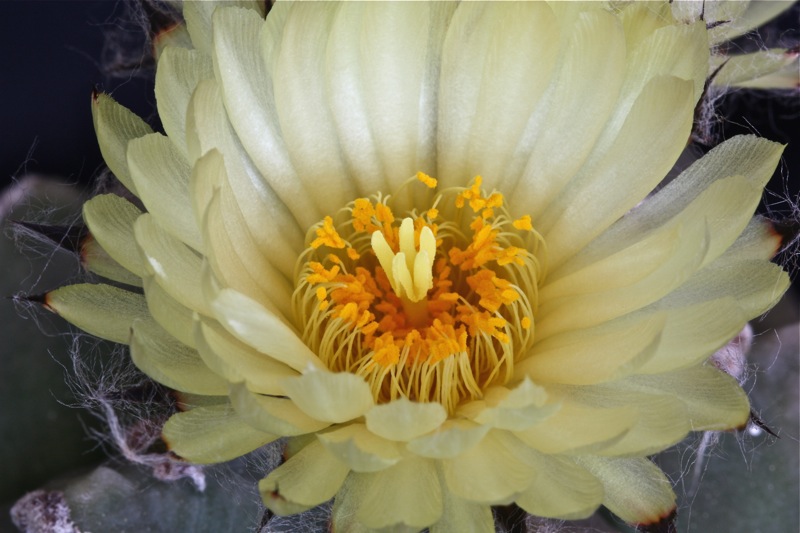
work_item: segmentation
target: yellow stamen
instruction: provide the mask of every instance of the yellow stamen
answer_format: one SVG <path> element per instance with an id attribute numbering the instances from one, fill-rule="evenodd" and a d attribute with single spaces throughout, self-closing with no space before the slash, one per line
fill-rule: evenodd
<path id="1" fill-rule="evenodd" d="M 302 339 L 332 371 L 353 373 L 366 379 L 378 404 L 404 396 L 415 401 L 437 401 L 453 414 L 461 402 L 481 398 L 485 388 L 510 381 L 517 360 L 528 352 L 533 340 L 532 319 L 536 306 L 537 281 L 543 275 L 540 265 L 545 264 L 541 236 L 534 231 L 529 215 L 512 220 L 501 193 L 481 191 L 482 178 L 477 175 L 469 187 L 443 191 L 425 208 L 397 217 L 390 206 L 390 195 L 356 199 L 335 218 L 327 216 L 315 229 L 316 236 L 302 260 L 293 301 L 297 323 L 303 325 Z M 449 202 L 445 217 L 469 204 L 470 211 L 458 211 L 455 217 L 440 219 L 439 201 Z M 414 179 L 433 189 L 437 180 L 419 172 Z M 532 238 L 520 239 L 520 230 L 532 231 Z M 318 250 L 325 246 L 343 251 Z"/>
<path id="2" fill-rule="evenodd" d="M 339 235 L 333 225 L 333 220 L 331 216 L 326 216 L 321 227 L 317 228 L 315 232 L 318 237 L 311 244 L 312 247 L 316 249 L 323 245 L 333 248 L 345 248 L 345 243 Z"/>
<path id="3" fill-rule="evenodd" d="M 519 230 L 525 231 L 529 231 L 529 232 L 533 230 L 532 223 L 530 215 L 525 215 L 512 222 L 513 227 Z"/>
<path id="4" fill-rule="evenodd" d="M 422 172 L 418 172 L 416 175 L 417 179 L 424 184 L 429 188 L 434 189 L 437 185 L 437 180 L 426 174 Z"/>

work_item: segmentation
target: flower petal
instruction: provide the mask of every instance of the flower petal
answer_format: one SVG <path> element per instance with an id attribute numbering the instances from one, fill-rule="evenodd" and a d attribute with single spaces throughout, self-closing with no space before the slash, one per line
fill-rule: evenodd
<path id="1" fill-rule="evenodd" d="M 274 435 L 261 432 L 241 420 L 228 403 L 197 407 L 187 412 L 178 413 L 169 418 L 163 429 L 163 438 L 171 451 L 180 457 L 192 462 L 204 464 L 228 461 L 246 454 L 278 438 Z"/>
<path id="2" fill-rule="evenodd" d="M 145 274 L 143 259 L 136 244 L 133 228 L 134 222 L 142 213 L 136 206 L 119 196 L 110 194 L 96 196 L 85 203 L 83 207 L 83 216 L 94 237 L 107 253 L 122 266 L 139 277 Z"/>
<path id="3" fill-rule="evenodd" d="M 131 192 L 138 195 L 137 190 L 128 167 L 127 154 L 128 144 L 130 140 L 153 133 L 153 129 L 131 111 L 120 105 L 109 96 L 103 93 L 95 93 L 92 99 L 92 111 L 95 131 L 101 153 L 106 164 L 123 185 Z"/>
<path id="4" fill-rule="evenodd" d="M 202 80 L 212 78 L 213 74 L 211 58 L 207 55 L 197 50 L 190 50 L 178 47 L 167 47 L 160 56 L 156 72 L 155 91 L 159 117 L 170 140 L 185 159 L 188 155 L 186 143 L 186 125 L 187 111 L 190 99 L 198 83 Z"/>
<path id="5" fill-rule="evenodd" d="M 788 275 L 780 266 L 761 260 L 745 260 L 736 262 L 724 256 L 696 274 L 679 288 L 658 302 L 654 307 L 661 309 L 669 309 L 726 297 L 733 297 L 748 320 L 764 313 L 776 303 L 789 287 L 790 283 Z"/>
<path id="6" fill-rule="evenodd" d="M 568 452 L 573 453 L 587 453 L 605 448 L 623 439 L 640 418 L 635 406 L 630 405 L 611 408 L 597 407 L 564 399 L 560 409 L 551 416 L 532 428 L 514 434 L 528 445 L 543 453 L 554 454 Z"/>
<path id="7" fill-rule="evenodd" d="M 212 23 L 214 12 L 219 8 L 230 6 L 237 6 L 253 10 L 263 18 L 264 14 L 264 3 L 258 0 L 225 0 L 221 1 L 212 1 L 192 2 L 182 6 L 184 19 L 194 47 L 207 54 L 212 51 Z"/>
<path id="8" fill-rule="evenodd" d="M 259 430 L 283 436 L 296 436 L 314 432 L 327 427 L 328 423 L 318 421 L 305 414 L 290 400 L 286 398 L 254 394 L 242 383 L 230 385 L 230 399 L 233 407 L 243 420 Z"/>
<path id="9" fill-rule="evenodd" d="M 316 184 L 329 184 L 324 188 L 331 193 L 328 199 L 331 205 L 343 205 L 357 196 L 359 189 L 364 196 L 379 189 L 378 176 L 372 176 L 372 182 L 358 183 L 351 179 L 343 156 L 329 103 L 325 60 L 330 27 L 338 9 L 343 8 L 342 4 L 332 3 L 314 5 L 297 3 L 291 6 L 291 13 L 285 18 L 285 26 L 269 25 L 262 37 L 262 51 L 273 79 L 275 104 L 280 128 L 296 173 L 305 183 L 312 187 Z"/>
<path id="10" fill-rule="evenodd" d="M 293 514 L 328 501 L 338 492 L 349 472 L 349 468 L 337 459 L 319 442 L 313 441 L 259 482 L 259 490 L 267 507 L 278 515 Z"/>
<path id="11" fill-rule="evenodd" d="M 226 395 L 228 391 L 228 382 L 214 373 L 204 364 L 197 351 L 182 344 L 166 332 L 155 321 L 151 320 L 137 320 L 133 322 L 130 341 L 131 357 L 138 368 L 155 380 L 173 389 L 190 393 L 206 395 Z"/>
<path id="12" fill-rule="evenodd" d="M 319 441 L 335 456 L 355 472 L 374 472 L 383 470 L 396 464 L 401 460 L 400 450 L 396 443 L 386 440 L 367 430 L 364 424 L 351 424 L 335 428 L 330 431 L 318 434 Z"/>
<path id="13" fill-rule="evenodd" d="M 653 374 L 687 367 L 707 359 L 709 355 L 726 344 L 734 336 L 739 332 L 747 320 L 734 298 L 722 298 L 720 299 L 665 311 L 655 311 L 660 315 L 665 315 L 666 319 L 660 342 L 652 356 L 636 369 L 637 374 Z M 646 317 L 652 310 L 641 314 Z"/>
<path id="14" fill-rule="evenodd" d="M 442 186 L 462 185 L 463 180 L 477 173 L 486 177 L 489 188 L 494 187 L 505 172 L 531 116 L 551 82 L 559 53 L 560 27 L 551 9 L 545 2 L 503 4 L 477 3 L 460 5 L 449 26 L 442 56 L 441 90 L 439 97 L 439 173 L 443 180 Z M 608 56 L 614 56 L 614 38 L 606 42 Z M 609 68 L 613 70 L 614 60 L 608 57 Z"/>
<path id="15" fill-rule="evenodd" d="M 300 339 L 297 334 L 278 318 L 266 310 L 263 306 L 244 295 L 231 289 L 222 289 L 212 303 L 212 308 L 219 322 L 236 337 L 260 352 L 266 354 L 298 371 L 303 371 L 310 367 L 321 367 L 319 360 Z"/>
<path id="16" fill-rule="evenodd" d="M 492 430 L 475 446 L 468 449 L 455 458 L 441 461 L 447 486 L 456 496 L 472 501 L 488 504 L 506 504 L 513 500 L 515 494 L 523 491 L 530 486 L 537 471 L 528 460 L 533 451 L 507 431 Z"/>
<path id="17" fill-rule="evenodd" d="M 603 502 L 604 490 L 597 478 L 571 458 L 552 455 L 533 454 L 536 466 L 536 475 L 531 486 L 515 498 L 515 502 L 525 511 L 536 516 L 571 520 L 585 518 L 591 515 Z"/>
<path id="18" fill-rule="evenodd" d="M 588 9 L 574 18 L 564 17 L 574 22 L 566 26 L 562 25 L 562 53 L 557 61 L 558 69 L 545 96 L 531 120 L 523 137 L 521 152 L 529 154 L 519 180 L 507 196 L 511 204 L 536 220 L 584 164 L 615 106 L 623 80 L 625 65 L 625 36 L 615 17 L 598 9 L 591 9 L 585 4 L 579 7 Z M 566 9 L 568 5 L 551 5 L 558 15 Z M 604 45 L 600 48 L 596 44 L 598 36 L 602 36 Z M 557 124 L 559 127 L 545 127 L 544 124 Z"/>
<path id="19" fill-rule="evenodd" d="M 750 405 L 746 394 L 734 378 L 712 366 L 705 365 L 666 373 L 643 376 L 632 376 L 627 380 L 642 390 L 672 394 L 685 404 L 692 429 L 696 431 L 705 430 L 716 431 L 742 427 L 747 423 L 750 415 Z"/>
<path id="20" fill-rule="evenodd" d="M 335 423 L 342 423 L 358 417 L 367 412 L 374 404 L 372 394 L 368 384 L 359 376 L 345 372 L 339 373 L 333 373 L 327 370 L 315 369 L 309 369 L 300 376 L 287 378 L 281 383 L 286 393 L 301 410 L 318 420 Z"/>
<path id="21" fill-rule="evenodd" d="M 369 48 L 369 54 L 358 53 L 355 47 L 350 48 L 353 58 L 358 60 L 360 69 L 359 82 L 376 152 L 382 166 L 388 186 L 396 191 L 412 176 L 421 170 L 434 173 L 437 155 L 435 138 L 437 129 L 437 104 L 439 97 L 440 72 L 436 66 L 441 62 L 443 36 L 457 5 L 443 2 L 425 3 L 399 3 L 366 3 L 357 31 L 360 35 L 360 49 Z M 339 51 L 332 42 L 329 49 Z"/>
<path id="22" fill-rule="evenodd" d="M 128 162 L 132 178 L 136 186 L 138 194 L 150 213 L 168 233 L 199 251 L 203 251 L 202 241 L 193 211 L 188 200 L 188 186 L 190 170 L 185 158 L 165 136 L 155 133 L 131 141 L 128 145 Z"/>
<path id="23" fill-rule="evenodd" d="M 586 468 L 602 482 L 604 491 L 603 505 L 626 522 L 640 524 L 657 523 L 675 510 L 675 497 L 669 481 L 658 467 L 647 459 L 641 458 L 622 459 L 618 458 L 605 458 L 590 456 L 581 456 L 575 458 L 578 463 Z"/>
<path id="24" fill-rule="evenodd" d="M 604 382 L 620 377 L 637 370 L 656 354 L 662 341 L 662 333 L 666 319 L 665 313 L 653 313 L 638 321 L 618 320 L 605 323 L 593 328 L 567 332 L 549 337 L 537 344 L 527 358 L 516 366 L 517 375 L 527 375 L 537 382 L 549 382 L 573 384 L 588 384 Z"/>
<path id="25" fill-rule="evenodd" d="M 196 348 L 194 336 L 193 311 L 173 298 L 150 276 L 145 276 L 144 281 L 144 288 L 148 309 L 153 318 L 165 330 L 183 344 L 192 348 Z"/>
<path id="26" fill-rule="evenodd" d="M 209 249 L 209 263 L 215 274 L 226 286 L 265 304 L 283 320 L 293 316 L 291 305 L 292 299 L 292 289 L 284 275 L 262 252 L 254 241 L 231 190 L 227 183 L 220 188 L 216 189 L 205 213 L 205 218 L 202 224 L 204 238 Z"/>
<path id="27" fill-rule="evenodd" d="M 179 303 L 192 310 L 208 315 L 210 311 L 202 295 L 200 279 L 202 259 L 182 242 L 166 232 L 149 212 L 139 217 L 134 225 L 136 240 L 146 261 L 146 270 L 164 290 Z"/>
<path id="28" fill-rule="evenodd" d="M 479 504 L 457 497 L 451 491 L 443 490 L 443 512 L 439 521 L 429 527 L 431 533 L 449 533 L 453 532 L 466 533 L 485 533 L 495 531 L 494 518 L 490 506 Z"/>
<path id="29" fill-rule="evenodd" d="M 408 441 L 437 429 L 447 418 L 447 414 L 440 403 L 416 403 L 404 398 L 400 398 L 385 404 L 376 405 L 366 412 L 365 416 L 367 429 L 384 438 L 395 441 Z"/>
<path id="30" fill-rule="evenodd" d="M 115 281 L 129 286 L 138 287 L 142 286 L 142 278 L 133 273 L 114 260 L 98 242 L 92 234 L 88 234 L 81 242 L 80 251 L 80 257 L 81 263 L 85 269 L 109 280 Z"/>
<path id="31" fill-rule="evenodd" d="M 639 415 L 635 422 L 621 438 L 607 443 L 597 453 L 604 455 L 648 455 L 662 450 L 678 442 L 685 437 L 692 428 L 689 419 L 686 406 L 679 398 L 669 393 L 663 393 L 659 390 L 648 390 L 637 385 L 633 377 L 605 384 L 583 386 L 552 386 L 553 393 L 577 402 L 587 407 L 596 407 L 607 409 L 633 407 Z"/>
<path id="32" fill-rule="evenodd" d="M 487 425 L 483 425 L 461 419 L 448 419 L 435 431 L 416 438 L 409 441 L 406 446 L 408 450 L 420 456 L 435 459 L 444 459 L 453 458 L 476 445 L 487 433 L 491 428 Z"/>
<path id="33" fill-rule="evenodd" d="M 362 501 L 355 517 L 367 528 L 379 528 L 402 524 L 420 529 L 429 526 L 438 521 L 442 514 L 443 508 L 442 488 L 437 475 L 435 463 L 430 460 L 410 457 L 387 469 L 376 473 L 360 474 L 351 474 L 353 478 L 366 485 Z"/>
<path id="34" fill-rule="evenodd" d="M 233 383 L 245 382 L 248 389 L 256 393 L 279 396 L 285 394 L 282 382 L 284 378 L 297 375 L 297 372 L 286 365 L 256 351 L 231 335 L 215 321 L 201 317 L 194 325 L 194 334 L 198 351 L 204 362 L 216 373 Z"/>
<path id="35" fill-rule="evenodd" d="M 215 69 L 219 80 L 228 117 L 243 147 L 252 158 L 260 173 L 290 210 L 301 227 L 309 227 L 323 217 L 324 212 L 319 209 L 325 204 L 325 194 L 339 194 L 331 187 L 325 187 L 325 183 L 310 185 L 299 178 L 292 165 L 279 129 L 272 87 L 273 79 L 261 52 L 261 34 L 265 27 L 263 17 L 251 10 L 232 8 L 217 10 L 214 16 L 214 32 L 213 49 Z"/>
<path id="36" fill-rule="evenodd" d="M 129 343 L 132 324 L 136 319 L 145 319 L 149 317 L 145 299 L 142 295 L 104 284 L 76 284 L 63 287 L 45 294 L 45 306 L 52 310 L 69 322 L 91 334 L 110 341 L 125 344 Z"/>
<path id="37" fill-rule="evenodd" d="M 548 265 L 555 269 L 643 199 L 663 178 L 678 158 L 692 127 L 694 102 L 694 82 L 668 76 L 655 78 L 648 83 L 637 98 L 612 144 L 598 156 L 588 162 L 558 196 L 552 200 L 537 221 L 537 228 L 548 243 Z M 617 178 L 620 168 L 625 168 L 625 174 L 635 179 L 626 180 Z"/>
<path id="38" fill-rule="evenodd" d="M 678 230 L 678 237 L 672 241 L 674 246 L 673 250 L 655 270 L 640 280 L 633 279 L 630 285 L 568 296 L 542 302 L 537 315 L 536 335 L 540 339 L 545 339 L 551 335 L 574 329 L 591 327 L 644 307 L 669 294 L 696 273 L 708 253 L 709 240 L 707 224 L 681 226 Z M 612 281 L 611 286 L 623 283 Z"/>
<path id="39" fill-rule="evenodd" d="M 544 405 L 548 395 L 544 388 L 534 384 L 526 375 L 522 381 L 513 388 L 501 387 L 494 387 L 487 390 L 484 395 L 484 399 L 467 403 L 459 408 L 459 415 L 468 417 L 481 424 L 500 429 L 506 429 L 518 431 L 526 429 L 540 422 L 554 413 L 560 407 L 556 404 Z"/>
<path id="40" fill-rule="evenodd" d="M 650 231 L 667 223 L 681 214 L 714 182 L 733 176 L 746 176 L 755 187 L 763 186 L 772 174 L 783 150 L 782 145 L 748 135 L 734 137 L 716 147 L 692 165 L 667 185 L 623 217 L 564 265 L 554 276 L 567 275 L 616 252 L 648 236 Z M 722 218 L 706 218 L 714 238 L 718 232 L 728 233 L 730 223 Z M 708 195 L 705 202 L 696 204 L 698 212 L 712 207 L 714 196 Z M 742 212 L 739 216 L 747 222 L 750 213 Z"/>

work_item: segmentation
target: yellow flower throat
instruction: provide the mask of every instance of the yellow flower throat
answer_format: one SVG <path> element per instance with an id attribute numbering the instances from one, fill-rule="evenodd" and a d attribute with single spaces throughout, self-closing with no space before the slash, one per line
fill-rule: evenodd
<path id="1" fill-rule="evenodd" d="M 404 397 L 417 401 L 437 401 L 452 413 L 462 400 L 481 398 L 487 386 L 506 382 L 512 377 L 514 365 L 532 345 L 537 282 L 543 273 L 535 252 L 544 244 L 527 215 L 513 221 L 505 208 L 502 194 L 495 192 L 487 196 L 481 189 L 482 178 L 477 175 L 470 187 L 446 190 L 433 198 L 429 210 L 409 212 L 401 221 L 394 216 L 391 197 L 358 198 L 334 217 L 328 216 L 311 230 L 310 246 L 299 260 L 293 304 L 296 316 L 304 326 L 303 340 L 333 372 L 344 371 L 360 375 L 368 382 L 378 403 Z M 420 172 L 415 178 L 432 190 L 437 186 L 436 180 Z"/>

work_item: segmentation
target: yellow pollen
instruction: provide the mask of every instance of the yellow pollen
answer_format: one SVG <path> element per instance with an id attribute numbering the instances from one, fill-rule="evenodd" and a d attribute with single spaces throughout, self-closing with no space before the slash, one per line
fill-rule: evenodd
<path id="1" fill-rule="evenodd" d="M 323 245 L 333 248 L 345 248 L 345 243 L 339 235 L 333 225 L 333 218 L 327 215 L 324 219 L 322 226 L 316 229 L 317 238 L 311 244 L 312 247 L 316 249 Z"/>
<path id="2" fill-rule="evenodd" d="M 512 223 L 513 227 L 519 230 L 527 231 L 529 232 L 533 230 L 532 223 L 530 215 L 524 215 Z"/>
<path id="3" fill-rule="evenodd" d="M 323 287 L 318 287 L 316 290 L 316 296 L 319 301 L 324 301 L 327 297 L 327 292 L 325 288 Z"/>
<path id="4" fill-rule="evenodd" d="M 395 197 L 380 195 L 356 199 L 334 217 L 326 217 L 313 229 L 315 237 L 301 259 L 293 301 L 296 322 L 306 343 L 333 372 L 350 372 L 366 379 L 378 404 L 402 397 L 422 402 L 437 401 L 453 414 L 462 402 L 482 398 L 486 388 L 512 380 L 516 363 L 528 353 L 533 341 L 532 327 L 544 250 L 543 242 L 527 215 L 514 220 L 505 206 L 503 194 L 481 190 L 482 178 L 477 175 L 468 187 L 448 189 L 440 193 L 429 191 L 431 204 L 398 217 L 392 207 Z M 419 171 L 409 182 L 420 182 L 431 190 L 438 186 L 435 179 Z"/>
<path id="5" fill-rule="evenodd" d="M 418 172 L 416 175 L 417 179 L 428 187 L 432 189 L 436 187 L 438 183 L 436 179 L 422 172 Z"/>

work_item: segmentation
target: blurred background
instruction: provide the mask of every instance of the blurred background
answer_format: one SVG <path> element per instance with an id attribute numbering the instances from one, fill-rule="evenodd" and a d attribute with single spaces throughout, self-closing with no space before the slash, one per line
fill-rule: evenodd
<path id="1" fill-rule="evenodd" d="M 127 3 L 119 1 L 29 1 L 0 2 L 0 126 L 0 218 L 41 218 L 46 207 L 48 220 L 70 223 L 80 211 L 80 204 L 103 167 L 92 126 L 90 95 L 93 87 L 112 94 L 114 98 L 157 127 L 151 70 L 137 60 L 147 53 L 146 22 L 133 17 Z M 757 332 L 777 326 L 779 333 L 764 334 L 754 353 L 762 376 L 749 384 L 764 419 L 784 431 L 779 441 L 765 435 L 723 436 L 723 444 L 698 472 L 686 466 L 699 442 L 693 442 L 665 457 L 664 463 L 683 484 L 693 476 L 704 478 L 702 491 L 684 485 L 683 526 L 694 531 L 797 531 L 797 504 L 797 325 L 797 282 L 794 297 L 756 326 Z M 59 476 L 79 476 L 105 457 L 103 447 L 87 435 L 99 427 L 93 416 L 71 406 L 75 400 L 64 380 L 71 373 L 69 354 L 73 339 L 64 323 L 7 301 L 0 303 L 0 384 L 0 529 L 12 531 L 7 512 L 15 499 Z M 720 123 L 714 132 L 716 142 L 741 133 L 756 133 L 789 146 L 765 196 L 766 209 L 787 214 L 800 197 L 800 99 L 798 93 L 771 95 L 743 90 L 727 96 L 719 102 Z M 0 296 L 46 291 L 78 277 L 79 266 L 74 258 L 46 247 L 20 252 L 5 224 L 0 240 Z M 797 6 L 761 36 L 766 39 L 799 42 L 800 10 Z M 579 530 L 612 531 L 622 527 L 594 522 L 576 526 Z M 760 45 L 762 38 L 743 37 L 733 45 L 744 49 Z M 102 353 L 111 353 L 103 343 L 90 348 Z"/>

